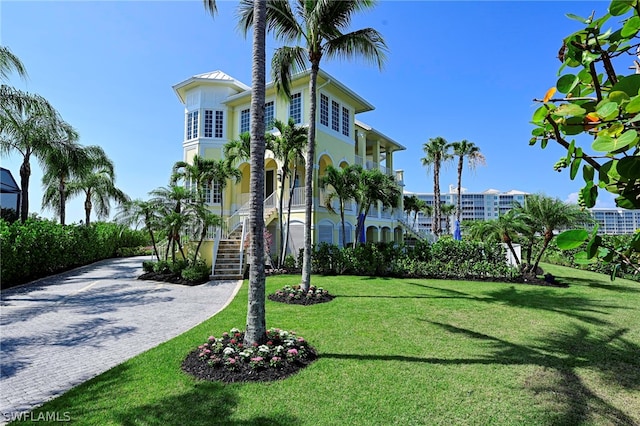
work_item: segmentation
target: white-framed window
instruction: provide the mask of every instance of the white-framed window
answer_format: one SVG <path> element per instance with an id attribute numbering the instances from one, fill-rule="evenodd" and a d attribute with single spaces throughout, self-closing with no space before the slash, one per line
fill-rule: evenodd
<path id="1" fill-rule="evenodd" d="M 212 182 L 212 186 L 210 190 L 211 196 L 211 200 L 210 202 L 214 204 L 221 204 L 222 200 L 222 196 L 221 187 L 219 183 L 220 182 Z"/>
<path id="2" fill-rule="evenodd" d="M 216 110 L 215 113 L 215 124 L 214 131 L 215 129 L 214 137 L 219 138 L 223 138 L 224 111 Z"/>
<path id="3" fill-rule="evenodd" d="M 268 130 L 272 128 L 273 128 L 274 121 L 275 115 L 275 105 L 273 101 L 269 101 L 271 102 L 266 102 L 264 106 L 264 115 L 265 129 Z"/>
<path id="4" fill-rule="evenodd" d="M 299 124 L 302 123 L 302 100 L 301 93 L 294 93 L 291 97 L 289 108 L 289 117 L 293 119 L 295 124 Z"/>
<path id="5" fill-rule="evenodd" d="M 343 105 L 342 110 L 342 134 L 346 136 L 350 136 L 350 117 L 349 110 L 345 107 Z"/>
<path id="6" fill-rule="evenodd" d="M 187 114 L 187 140 L 194 139 L 198 137 L 198 125 L 199 111 L 193 111 Z"/>
<path id="7" fill-rule="evenodd" d="M 240 133 L 250 132 L 250 109 L 246 109 L 241 111 L 240 120 Z"/>
<path id="8" fill-rule="evenodd" d="M 321 124 L 328 127 L 329 125 L 329 99 L 326 95 L 322 94 L 321 93 L 320 100 L 320 120 Z"/>
<path id="9" fill-rule="evenodd" d="M 213 111 L 211 110 L 205 110 L 204 113 L 204 137 L 211 138 L 213 135 Z"/>
<path id="10" fill-rule="evenodd" d="M 333 131 L 339 132 L 340 130 L 340 104 L 334 100 L 332 100 L 331 105 L 331 127 Z"/>

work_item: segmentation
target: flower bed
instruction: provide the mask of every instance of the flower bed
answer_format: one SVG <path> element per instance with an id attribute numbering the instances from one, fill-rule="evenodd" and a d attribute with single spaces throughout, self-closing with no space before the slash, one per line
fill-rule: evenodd
<path id="1" fill-rule="evenodd" d="M 304 338 L 297 336 L 295 332 L 272 328 L 267 331 L 267 340 L 265 344 L 246 347 L 243 343 L 244 333 L 234 328 L 229 333 L 225 332 L 220 338 L 210 336 L 207 341 L 189 354 L 182 364 L 182 370 L 202 380 L 230 382 L 265 381 L 279 380 L 288 376 L 307 366 L 317 358 L 317 354 L 314 348 L 308 345 Z"/>
<path id="2" fill-rule="evenodd" d="M 299 285 L 291 286 L 287 285 L 273 294 L 268 295 L 268 299 L 274 301 L 284 303 L 292 304 L 309 305 L 328 302 L 332 300 L 336 296 L 330 295 L 328 291 L 320 287 L 310 286 L 308 291 L 305 292 Z"/>

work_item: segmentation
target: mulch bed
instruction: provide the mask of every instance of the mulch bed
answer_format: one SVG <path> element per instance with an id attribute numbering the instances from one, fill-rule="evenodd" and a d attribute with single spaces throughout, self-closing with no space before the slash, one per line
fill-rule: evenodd
<path id="1" fill-rule="evenodd" d="M 269 300 L 273 301 L 287 304 L 304 305 L 312 305 L 316 304 L 329 302 L 333 300 L 335 296 L 329 294 L 321 295 L 321 297 L 313 297 L 309 298 L 305 297 L 295 298 L 290 298 L 287 294 L 279 295 L 274 293 L 267 296 Z"/>
<path id="2" fill-rule="evenodd" d="M 186 280 L 179 275 L 172 273 L 167 273 L 150 272 L 142 274 L 137 279 L 144 280 L 148 280 L 164 282 L 189 286 L 194 286 L 202 284 L 209 281 L 208 280 L 192 281 Z"/>
<path id="3" fill-rule="evenodd" d="M 182 364 L 182 370 L 187 373 L 201 380 L 212 381 L 217 381 L 226 383 L 247 382 L 264 382 L 281 380 L 294 374 L 312 363 L 318 358 L 317 353 L 313 349 L 309 347 L 309 353 L 306 359 L 299 360 L 294 362 L 286 362 L 281 366 L 277 368 L 273 367 L 253 368 L 247 364 L 239 364 L 233 369 L 223 366 L 213 366 L 199 359 L 199 350 L 197 349 L 191 352 L 185 359 Z"/>

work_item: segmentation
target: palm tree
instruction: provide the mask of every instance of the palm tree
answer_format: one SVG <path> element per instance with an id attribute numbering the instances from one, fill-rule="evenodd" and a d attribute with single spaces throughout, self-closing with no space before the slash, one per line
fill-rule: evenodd
<path id="1" fill-rule="evenodd" d="M 395 180 L 390 176 L 383 173 L 379 169 L 363 170 L 360 165 L 352 165 L 353 171 L 359 178 L 355 192 L 354 197 L 358 206 L 357 211 L 359 219 L 356 228 L 356 237 L 362 233 L 369 210 L 371 206 L 380 202 L 383 207 L 389 207 L 394 208 L 398 206 L 402 192 Z"/>
<path id="2" fill-rule="evenodd" d="M 280 171 L 279 178 L 281 180 L 278 215 L 279 213 L 280 233 L 281 251 L 278 259 L 279 267 L 283 264 L 286 254 L 289 224 L 289 220 L 293 195 L 295 173 L 299 159 L 303 157 L 303 150 L 307 140 L 307 128 L 296 126 L 295 122 L 293 118 L 289 118 L 287 125 L 279 120 L 274 120 L 274 126 L 280 134 L 271 138 L 271 144 L 270 148 L 276 159 L 280 160 L 282 164 Z M 288 204 L 288 218 L 287 223 L 286 234 L 283 219 L 283 208 L 285 189 L 285 181 L 289 179 L 290 194 Z"/>
<path id="3" fill-rule="evenodd" d="M 421 159 L 422 165 L 426 167 L 428 172 L 433 167 L 434 185 L 434 211 L 433 232 L 437 237 L 441 232 L 440 226 L 441 222 L 440 190 L 439 179 L 439 175 L 442 165 L 452 158 L 449 152 L 449 145 L 443 137 L 430 138 L 428 142 L 423 144 L 423 151 L 425 152 L 426 156 Z"/>
<path id="4" fill-rule="evenodd" d="M 449 145 L 453 151 L 453 155 L 458 157 L 457 172 L 457 197 L 456 220 L 459 222 L 461 218 L 461 184 L 464 158 L 466 157 L 468 161 L 468 167 L 473 171 L 478 164 L 484 165 L 486 163 L 484 155 L 480 152 L 480 148 L 473 143 L 466 140 L 463 140 L 458 142 L 454 142 Z"/>
<path id="5" fill-rule="evenodd" d="M 277 91 L 286 97 L 290 97 L 291 78 L 293 74 L 304 69 L 310 64 L 310 75 L 309 90 L 310 102 L 308 140 L 306 158 L 305 189 L 305 230 L 303 263 L 301 284 L 304 291 L 310 287 L 311 265 L 311 230 L 315 155 L 317 78 L 323 56 L 330 58 L 352 58 L 358 55 L 382 68 L 385 58 L 386 45 L 381 35 L 374 29 L 368 28 L 347 32 L 354 13 L 374 7 L 375 2 L 371 0 L 336 0 L 314 1 L 296 0 L 294 9 L 289 1 L 275 0 L 267 0 L 266 21 L 269 29 L 274 32 L 276 38 L 286 43 L 297 43 L 304 39 L 305 46 L 284 46 L 276 50 L 272 59 L 272 72 Z M 243 0 L 240 7 L 241 24 L 246 32 L 254 24 L 254 13 L 248 0 Z"/>
<path id="6" fill-rule="evenodd" d="M 346 247 L 345 207 L 347 202 L 354 199 L 356 195 L 356 191 L 359 180 L 359 170 L 352 165 L 345 168 L 336 168 L 330 165 L 326 169 L 320 181 L 321 188 L 331 187 L 332 191 L 326 194 L 325 199 L 326 208 L 335 215 L 336 211 L 333 205 L 334 200 L 338 200 L 338 212 L 340 216 L 342 229 L 342 246 Z"/>
<path id="7" fill-rule="evenodd" d="M 415 213 L 415 220 L 417 220 L 418 213 L 422 213 L 424 216 L 432 218 L 433 214 L 434 210 L 432 205 L 427 204 L 427 202 L 423 200 L 418 200 L 420 201 L 418 207 L 417 205 L 418 210 Z"/>
<path id="8" fill-rule="evenodd" d="M 0 46 L 0 81 L 4 82 L 8 81 L 9 76 L 12 72 L 16 72 L 20 77 L 25 78 L 27 77 L 27 73 L 26 69 L 23 64 L 17 56 L 13 54 L 9 48 L 5 46 Z"/>
<path id="9" fill-rule="evenodd" d="M 554 230 L 561 230 L 586 223 L 591 221 L 590 216 L 577 205 L 566 203 L 556 198 L 549 197 L 541 194 L 535 194 L 526 196 L 524 207 L 519 211 L 527 218 L 528 222 L 543 234 L 543 244 L 537 255 L 534 263 L 527 272 L 533 273 L 537 270 L 540 260 L 548 245 L 554 237 Z"/>
<path id="10" fill-rule="evenodd" d="M 514 258 L 517 265 L 520 265 L 520 261 L 513 246 L 513 239 L 519 232 L 525 232 L 528 227 L 516 210 L 513 209 L 504 214 L 500 214 L 497 219 L 489 220 L 481 220 L 471 221 L 468 225 L 468 233 L 472 239 L 483 241 L 500 241 L 506 244 Z"/>
<path id="11" fill-rule="evenodd" d="M 442 205 L 441 206 L 441 214 L 445 217 L 447 218 L 446 223 L 446 228 L 445 230 L 446 234 L 451 234 L 451 224 L 450 217 L 456 210 L 456 206 L 452 204 L 444 204 Z"/>
<path id="12" fill-rule="evenodd" d="M 122 204 L 118 213 L 116 214 L 115 221 L 124 225 L 137 227 L 141 224 L 146 228 L 149 233 L 153 248 L 154 254 L 159 262 L 160 258 L 157 248 L 154 230 L 159 228 L 159 223 L 161 219 L 157 206 L 153 202 L 136 199 L 137 200 L 128 201 Z"/>
<path id="13" fill-rule="evenodd" d="M 407 223 L 409 223 L 410 215 L 414 212 L 415 208 L 416 200 L 417 202 L 418 198 L 415 194 L 410 195 L 412 196 L 404 195 L 403 198 L 403 208 L 407 218 Z M 415 221 L 414 224 L 415 226 Z"/>
<path id="14" fill-rule="evenodd" d="M 165 255 L 165 260 L 168 259 L 169 250 L 171 251 L 172 261 L 175 262 L 176 245 L 184 260 L 186 260 L 186 256 L 181 241 L 181 234 L 186 228 L 188 224 L 187 216 L 183 214 L 183 210 L 184 206 L 197 197 L 195 192 L 187 188 L 172 184 L 167 187 L 157 188 L 149 193 L 152 197 L 151 202 L 157 210 L 160 217 L 160 223 L 166 232 L 168 239 L 167 251 Z"/>
<path id="15" fill-rule="evenodd" d="M 191 220 L 191 228 L 195 237 L 198 238 L 198 243 L 193 253 L 193 257 L 190 262 L 194 265 L 197 260 L 200 249 L 210 227 L 215 226 L 219 226 L 223 223 L 221 217 L 209 211 L 205 204 L 200 202 L 190 203 L 185 207 L 184 212 Z"/>
<path id="16" fill-rule="evenodd" d="M 229 180 L 233 179 L 237 183 L 242 177 L 242 173 L 236 168 L 232 166 L 232 163 L 225 159 L 219 160 L 210 160 L 210 169 L 207 170 L 204 175 L 208 186 L 213 192 L 213 186 L 214 182 L 218 186 L 220 193 L 220 209 L 221 223 L 224 223 L 224 201 L 225 189 Z"/>
<path id="17" fill-rule="evenodd" d="M 85 214 L 85 225 L 89 227 L 91 214 L 94 207 L 98 218 L 105 218 L 109 216 L 111 209 L 110 201 L 113 200 L 120 205 L 129 201 L 129 197 L 121 190 L 115 186 L 115 178 L 114 163 L 105 155 L 98 156 L 91 161 L 91 169 L 85 174 L 69 183 L 67 188 L 69 197 L 82 194 L 85 198 L 84 204 Z"/>
<path id="18" fill-rule="evenodd" d="M 72 142 L 62 150 L 48 150 L 44 159 L 44 173 L 42 179 L 44 190 L 42 202 L 43 207 L 52 209 L 60 218 L 60 223 L 64 226 L 66 218 L 66 203 L 68 198 L 77 194 L 81 189 L 76 185 L 92 172 L 93 168 L 106 164 L 108 160 L 102 148 L 98 146 L 83 147 Z"/>
<path id="19" fill-rule="evenodd" d="M 240 134 L 238 139 L 227 142 L 223 147 L 224 158 L 228 160 L 230 163 L 234 164 L 238 161 L 243 160 L 250 160 L 250 147 L 251 141 L 249 132 L 245 132 Z"/>
<path id="20" fill-rule="evenodd" d="M 18 153 L 23 159 L 20 169 L 22 196 L 21 201 L 21 218 L 22 222 L 26 221 L 29 211 L 29 187 L 31 172 L 31 157 L 35 158 L 44 166 L 47 156 L 54 152 L 64 153 L 73 151 L 76 147 L 74 143 L 78 137 L 77 133 L 68 123 L 64 122 L 58 113 L 42 98 L 17 91 L 2 85 L 2 93 L 0 93 L 0 154 L 7 155 Z"/>

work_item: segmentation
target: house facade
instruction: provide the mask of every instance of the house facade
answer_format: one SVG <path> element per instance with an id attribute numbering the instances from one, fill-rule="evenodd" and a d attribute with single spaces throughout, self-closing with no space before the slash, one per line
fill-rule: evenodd
<path id="1" fill-rule="evenodd" d="M 324 242 L 338 244 L 342 242 L 340 217 L 326 209 L 324 201 L 325 190 L 320 188 L 319 183 L 328 166 L 343 167 L 356 163 L 367 169 L 377 168 L 394 177 L 403 187 L 403 173 L 394 169 L 394 152 L 406 149 L 402 145 L 370 126 L 358 120 L 357 115 L 375 109 L 372 105 L 328 73 L 320 70 L 317 83 L 316 146 L 314 163 L 309 166 L 314 168 L 312 224 L 312 243 Z M 195 155 L 213 159 L 224 159 L 223 147 L 228 142 L 239 139 L 239 135 L 250 130 L 250 112 L 251 88 L 220 70 L 194 76 L 173 86 L 174 91 L 185 108 L 184 117 L 183 160 L 191 164 Z M 288 205 L 290 192 L 292 194 L 287 251 L 295 256 L 303 246 L 305 196 L 304 192 L 305 164 L 298 164 L 297 169 L 284 179 L 279 172 L 283 162 L 267 150 L 265 157 L 265 225 L 271 235 L 271 254 L 276 253 L 281 244 L 279 240 L 280 226 L 278 213 L 280 189 L 285 188 L 284 206 Z M 236 166 L 243 176 L 238 182 L 231 181 L 222 189 L 216 185 L 207 192 L 207 200 L 213 212 L 222 215 L 229 231 L 238 228 L 248 214 L 250 187 L 250 165 L 248 159 L 237 161 Z M 309 71 L 292 76 L 291 99 L 287 100 L 277 94 L 274 83 L 266 84 L 265 123 L 272 123 L 275 118 L 286 123 L 291 117 L 298 126 L 309 126 Z M 370 209 L 366 222 L 366 236 L 368 241 L 402 241 L 402 207 L 392 210 L 378 207 Z M 349 203 L 346 210 L 346 241 L 353 242 L 357 221 L 355 203 Z M 208 254 L 214 252 L 215 241 L 209 240 L 202 251 L 203 257 L 213 263 Z"/>

